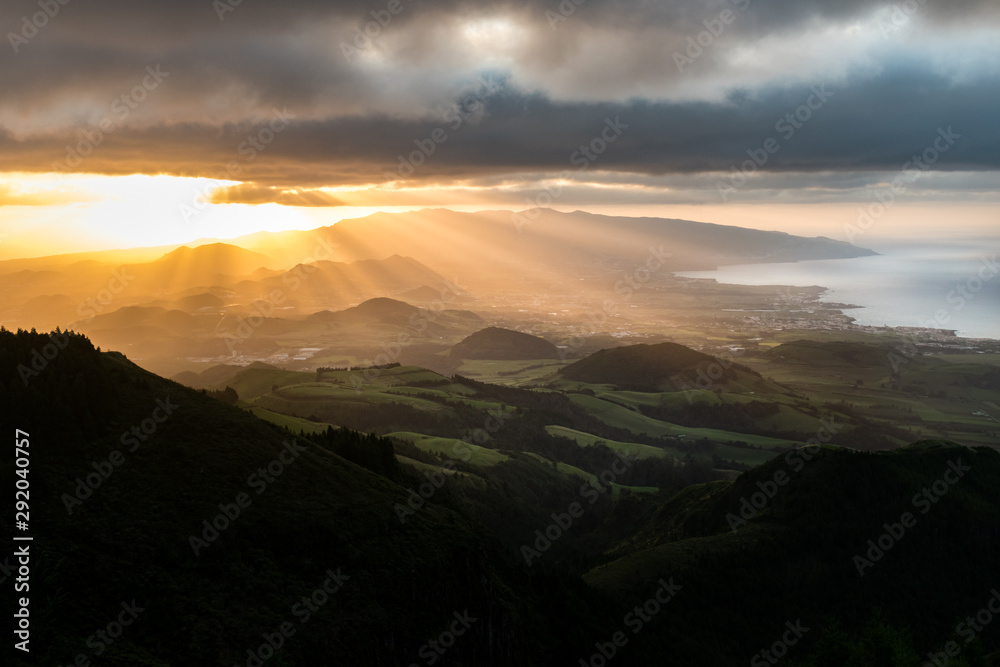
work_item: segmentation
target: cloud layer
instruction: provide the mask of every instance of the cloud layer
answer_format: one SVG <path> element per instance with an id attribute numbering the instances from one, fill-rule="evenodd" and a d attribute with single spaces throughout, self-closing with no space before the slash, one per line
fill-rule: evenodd
<path id="1" fill-rule="evenodd" d="M 758 156 L 754 171 L 786 174 L 788 183 L 807 173 L 892 173 L 932 148 L 941 129 L 956 138 L 927 168 L 935 171 L 992 172 L 1000 168 L 1000 5 L 993 1 L 727 0 L 650 3 L 634 0 L 463 2 L 455 0 L 340 1 L 184 0 L 173 2 L 110 0 L 100 3 L 14 0 L 0 8 L 6 44 L 1 47 L 0 171 L 176 174 L 253 183 L 214 197 L 216 201 L 337 203 L 336 196 L 295 193 L 293 189 L 396 183 L 448 186 L 541 174 L 580 181 L 585 173 L 621 174 L 623 184 L 641 185 L 651 176 L 733 173 Z"/>

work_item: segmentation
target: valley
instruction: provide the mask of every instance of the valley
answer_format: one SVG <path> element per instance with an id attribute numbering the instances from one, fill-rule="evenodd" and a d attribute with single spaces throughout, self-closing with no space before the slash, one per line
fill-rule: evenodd
<path id="1" fill-rule="evenodd" d="M 664 585 L 675 592 L 656 631 L 642 634 L 625 650 L 638 665 L 665 651 L 688 664 L 724 664 L 742 656 L 742 639 L 719 629 L 738 625 L 746 636 L 763 636 L 791 607 L 823 628 L 806 639 L 794 666 L 827 665 L 830 654 L 857 665 L 892 647 L 899 666 L 946 640 L 947 620 L 964 605 L 964 596 L 938 589 L 938 606 L 919 616 L 908 613 L 906 580 L 923 577 L 927 557 L 962 563 L 954 585 L 977 591 L 990 581 L 1000 469 L 1000 343 L 959 338 L 949 331 L 861 327 L 853 323 L 844 306 L 819 302 L 822 287 L 736 286 L 673 276 L 666 255 L 626 273 L 634 248 L 659 242 L 646 221 L 614 244 L 565 250 L 547 240 L 534 250 L 555 254 L 517 274 L 518 254 L 493 214 L 466 219 L 468 225 L 492 225 L 498 243 L 473 281 L 429 239 L 456 232 L 457 218 L 437 230 L 424 216 L 375 217 L 375 233 L 406 239 L 414 258 L 374 243 L 350 223 L 327 244 L 337 255 L 291 266 L 288 259 L 317 235 L 302 233 L 169 250 L 157 259 L 114 267 L 79 258 L 35 259 L 7 276 L 21 288 L 6 295 L 11 326 L 0 332 L 0 359 L 13 379 L 2 396 L 43 440 L 41 525 L 50 536 L 42 571 L 59 594 L 109 601 L 117 592 L 95 588 L 123 575 L 128 589 L 159 605 L 146 628 L 111 652 L 118 664 L 164 665 L 190 654 L 215 651 L 217 664 L 248 664 L 239 647 L 281 621 L 285 589 L 306 586 L 325 568 L 344 568 L 343 602 L 355 611 L 320 614 L 320 630 L 282 652 L 296 665 L 326 654 L 322 633 L 342 635 L 340 664 L 377 662 L 416 652 L 447 614 L 475 607 L 468 645 L 450 654 L 454 664 L 572 663 L 623 622 L 620 607 Z M 851 551 L 950 461 L 975 460 L 970 478 L 901 550 L 898 565 L 859 589 Z M 750 234 L 739 247 L 712 244 L 713 234 L 686 222 L 694 255 L 678 264 L 747 260 L 746 246 L 759 257 L 862 253 L 838 244 Z M 179 407 L 122 465 L 85 494 L 88 460 L 114 460 L 120 431 L 162 397 Z M 280 584 L 251 617 L 232 614 L 246 599 L 206 585 L 222 567 L 247 582 L 263 571 Z M 43 610 L 54 634 L 46 654 L 55 662 L 76 651 L 74 619 L 51 602 Z M 48 335 L 15 326 L 36 307 L 40 322 L 70 321 Z M 114 553 L 90 582 L 77 570 L 100 552 Z M 33 353 L 50 339 L 63 351 L 39 369 Z M 213 632 L 198 632 L 179 609 L 192 607 Z M 118 271 L 120 291 L 101 286 L 105 271 Z M 949 533 L 949 548 L 926 552 L 942 530 Z M 160 554 L 132 574 L 120 575 L 148 552 Z M 834 591 L 849 591 L 831 608 L 819 603 Z M 61 572 L 53 564 L 73 553 L 76 566 Z M 600 239 L 603 220 L 580 217 Z M 983 634 L 981 656 L 997 645 L 993 634 Z"/>

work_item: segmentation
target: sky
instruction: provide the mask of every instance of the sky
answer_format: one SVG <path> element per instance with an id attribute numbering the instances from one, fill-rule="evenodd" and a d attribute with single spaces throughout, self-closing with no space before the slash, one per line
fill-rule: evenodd
<path id="1" fill-rule="evenodd" d="M 311 228 L 377 211 L 445 207 L 461 210 L 551 208 L 684 218 L 861 241 L 885 237 L 996 234 L 1000 167 L 1000 4 L 993 0 L 676 0 L 421 1 L 219 0 L 5 0 L 0 15 L 0 259 L 101 248 L 167 244 L 268 230 Z"/>

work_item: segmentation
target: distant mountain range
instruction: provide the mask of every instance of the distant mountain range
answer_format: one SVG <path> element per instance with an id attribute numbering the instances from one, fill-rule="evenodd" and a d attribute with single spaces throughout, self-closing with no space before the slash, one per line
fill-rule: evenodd
<path id="1" fill-rule="evenodd" d="M 104 265 L 91 261 L 75 262 L 60 270 L 23 270 L 0 277 L 9 288 L 0 297 L 5 326 L 65 327 L 76 322 L 88 323 L 119 308 L 150 306 L 196 314 L 215 314 L 232 309 L 246 313 L 261 307 L 304 315 L 330 307 L 344 307 L 366 299 L 423 290 L 422 295 L 437 294 L 438 298 L 449 289 L 446 279 L 413 258 L 398 256 L 349 262 L 317 261 L 280 270 L 266 268 L 276 263 L 263 255 L 227 243 L 177 249 L 154 261 L 142 264 Z M 469 299 L 461 293 L 455 302 Z"/>
<path id="2" fill-rule="evenodd" d="M 222 242 L 156 248 L 76 254 L 0 262 L 0 277 L 8 288 L 0 303 L 9 325 L 37 318 L 33 325 L 66 325 L 80 301 L 93 297 L 115 280 L 124 288 L 112 293 L 118 306 L 190 296 L 187 292 L 225 286 L 239 299 L 256 299 L 274 289 L 301 290 L 295 297 L 305 307 L 320 310 L 327 301 L 342 305 L 377 296 L 395 296 L 424 288 L 414 301 L 430 301 L 446 287 L 446 278 L 462 290 L 486 290 L 494 293 L 544 291 L 573 293 L 580 287 L 569 281 L 643 267 L 656 274 L 728 264 L 846 258 L 876 254 L 841 241 L 673 219 L 617 217 L 542 209 L 519 214 L 508 211 L 469 213 L 432 209 L 403 213 L 379 213 L 312 230 L 258 233 Z"/>
<path id="3" fill-rule="evenodd" d="M 226 243 L 215 243 L 193 247 L 182 247 L 168 253 L 153 262 L 128 265 L 128 268 L 139 274 L 139 280 L 149 281 L 143 287 L 160 289 L 178 283 L 193 286 L 203 285 L 208 286 L 231 281 L 233 276 L 244 276 L 249 275 L 260 269 L 265 269 L 274 262 L 268 256 Z"/>
<path id="4" fill-rule="evenodd" d="M 596 268 L 615 269 L 660 262 L 659 271 L 705 269 L 730 264 L 848 258 L 878 254 L 869 250 L 824 237 L 808 238 L 785 233 L 673 219 L 595 215 L 579 211 L 567 213 L 544 209 L 518 214 L 506 210 L 465 213 L 439 209 L 400 213 L 378 213 L 359 219 L 344 220 L 332 226 L 304 232 L 259 233 L 230 241 L 290 263 L 320 248 L 331 248 L 340 260 L 376 258 L 392 254 L 408 255 L 448 275 L 457 274 L 476 286 L 497 287 L 501 275 L 511 289 L 528 282 L 556 287 L 565 276 L 593 275 Z"/>
<path id="5" fill-rule="evenodd" d="M 485 324 L 503 324 L 532 316 L 533 308 L 577 314 L 589 308 L 584 301 L 600 302 L 633 290 L 622 281 L 636 280 L 662 289 L 645 294 L 675 294 L 670 271 L 736 263 L 855 257 L 873 253 L 839 241 L 679 220 L 617 217 L 541 210 L 520 214 L 504 211 L 461 213 L 443 209 L 393 214 L 380 213 L 313 230 L 255 234 L 228 241 L 166 248 L 150 261 L 155 249 L 82 254 L 1 262 L 0 323 L 10 328 L 70 328 L 90 334 L 98 344 L 117 348 L 167 374 L 182 370 L 176 364 L 237 354 L 253 359 L 302 358 L 298 347 L 321 348 L 332 357 L 368 356 L 415 321 L 420 321 L 405 358 L 442 370 L 454 369 L 441 353 Z M 399 302 L 378 315 L 371 303 L 362 311 L 328 315 L 383 297 Z M 515 343 L 506 352 L 463 351 L 459 354 L 520 354 Z M 414 307 L 427 309 L 431 317 L 414 316 Z M 609 332 L 596 329 L 588 338 Z M 530 354 L 553 354 L 550 349 Z"/>

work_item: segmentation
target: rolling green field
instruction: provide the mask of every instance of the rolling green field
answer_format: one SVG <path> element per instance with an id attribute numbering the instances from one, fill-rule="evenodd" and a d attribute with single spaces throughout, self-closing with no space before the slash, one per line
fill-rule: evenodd
<path id="1" fill-rule="evenodd" d="M 301 400 L 311 401 L 322 400 L 336 401 L 346 403 L 359 403 L 373 405 L 389 403 L 398 403 L 408 405 L 420 409 L 436 411 L 444 409 L 440 404 L 423 398 L 388 392 L 381 387 L 366 387 L 359 390 L 326 383 L 310 383 L 283 387 L 274 393 L 275 397 L 294 401 Z"/>
<path id="2" fill-rule="evenodd" d="M 327 371 L 322 374 L 322 381 L 338 384 L 353 386 L 359 383 L 365 386 L 371 385 L 387 387 L 422 382 L 438 382 L 447 383 L 448 379 L 436 372 L 417 366 L 400 366 L 386 369 L 355 369 L 349 370 Z"/>
<path id="3" fill-rule="evenodd" d="M 580 394 L 572 394 L 570 400 L 586 408 L 588 412 L 609 425 L 656 437 L 668 436 L 678 438 L 696 439 L 705 438 L 719 442 L 740 441 L 767 449 L 793 447 L 800 443 L 794 441 L 755 435 L 744 434 L 708 428 L 689 428 L 654 419 L 620 406 L 598 398 Z"/>
<path id="4" fill-rule="evenodd" d="M 464 396 L 473 395 L 475 392 L 467 387 L 457 384 L 452 383 L 446 385 L 431 387 L 400 385 L 393 386 L 388 389 L 389 393 L 403 395 L 414 395 L 425 394 L 445 399 L 451 399 Z"/>
<path id="5" fill-rule="evenodd" d="M 251 368 L 242 371 L 228 381 L 220 383 L 215 388 L 220 390 L 230 385 L 238 394 L 240 399 L 248 401 L 267 393 L 271 392 L 273 387 L 279 387 L 313 381 L 316 374 L 275 369 Z"/>
<path id="6" fill-rule="evenodd" d="M 969 353 L 971 354 L 943 354 L 937 355 L 939 359 L 953 363 L 966 363 L 991 365 L 1000 367 L 1000 353 L 994 354 L 985 353 L 981 354 Z"/>
<path id="7" fill-rule="evenodd" d="M 561 462 L 556 462 L 554 466 L 555 470 L 564 474 L 576 477 L 590 483 L 596 489 L 600 489 L 600 484 L 597 475 L 585 471 L 572 465 Z M 612 490 L 612 497 L 619 497 L 623 489 L 628 491 L 638 493 L 655 493 L 659 490 L 657 487 L 629 486 L 619 484 L 612 482 L 610 486 Z M 553 462 L 537 454 L 529 453 L 530 456 L 551 466 Z"/>
<path id="8" fill-rule="evenodd" d="M 311 421 L 303 418 L 283 414 L 271 411 L 257 406 L 249 407 L 249 411 L 256 416 L 269 422 L 292 431 L 297 432 L 303 431 L 308 434 L 317 433 L 324 431 L 329 427 L 337 428 L 336 425 Z"/>
<path id="9" fill-rule="evenodd" d="M 601 443 L 614 451 L 633 456 L 639 459 L 650 458 L 673 458 L 663 449 L 643 444 L 619 442 L 614 440 L 606 439 L 562 426 L 551 425 L 545 427 L 548 433 L 572 439 L 580 445 L 586 447 Z"/>
<path id="10" fill-rule="evenodd" d="M 472 465 L 491 467 L 510 458 L 499 452 L 462 441 L 457 439 L 434 437 L 412 432 L 392 432 L 386 436 L 396 438 L 410 442 L 423 451 L 442 455 L 452 459 L 464 461 Z"/>
<path id="11" fill-rule="evenodd" d="M 523 390 L 565 395 L 571 404 L 618 433 L 598 436 L 599 427 L 577 425 L 567 416 L 533 426 L 588 448 L 600 439 L 611 449 L 647 458 L 684 460 L 687 456 L 720 468 L 760 465 L 784 449 L 802 445 L 832 419 L 841 427 L 830 444 L 851 447 L 892 448 L 923 438 L 947 438 L 969 445 L 995 445 L 1000 439 L 1000 424 L 989 417 L 1000 412 L 995 372 L 1000 355 L 922 354 L 898 362 L 887 338 L 804 340 L 800 331 L 774 337 L 777 345 L 751 348 L 734 358 L 764 377 L 740 371 L 743 381 L 692 391 L 637 391 L 567 379 L 559 370 L 569 364 L 553 360 L 499 361 L 465 361 L 456 372 L 478 382 Z M 384 369 L 324 372 L 318 382 L 315 374 L 264 368 L 247 368 L 221 385 L 235 388 L 241 403 L 269 421 L 296 430 L 314 432 L 326 427 L 305 417 L 349 425 L 358 414 L 366 427 L 381 432 L 408 433 L 410 441 L 437 454 L 455 442 L 446 437 L 432 438 L 419 432 L 448 436 L 481 426 L 490 414 L 517 421 L 533 400 L 477 389 L 475 385 L 414 365 Z M 476 465 L 494 465 L 503 456 L 491 449 L 476 453 Z M 741 432 L 748 419 L 752 419 L 751 433 Z M 503 448 L 519 450 L 517 442 L 507 442 Z"/>
<path id="12" fill-rule="evenodd" d="M 568 363 L 550 359 L 533 360 L 464 360 L 457 373 L 484 382 L 513 386 L 525 386 L 536 384 L 542 379 L 553 375 L 558 368 Z"/>
<path id="13" fill-rule="evenodd" d="M 405 464 L 411 466 L 419 471 L 434 472 L 439 472 L 449 476 L 455 475 L 456 473 L 455 469 L 450 469 L 426 463 L 398 454 L 397 453 L 396 458 L 401 464 Z"/>
<path id="14" fill-rule="evenodd" d="M 813 355 L 808 348 L 795 349 L 781 361 L 774 354 L 749 356 L 745 362 L 756 370 L 792 387 L 806 396 L 813 406 L 847 405 L 859 416 L 876 424 L 904 431 L 906 436 L 888 438 L 898 446 L 920 438 L 947 438 L 970 446 L 995 445 L 1000 441 L 1000 425 L 975 412 L 990 410 L 989 403 L 998 396 L 994 365 L 1000 356 L 995 354 L 923 354 L 906 358 L 896 355 L 881 339 L 873 344 L 870 337 L 850 361 L 832 353 Z M 838 341 L 840 349 L 844 341 Z"/>

